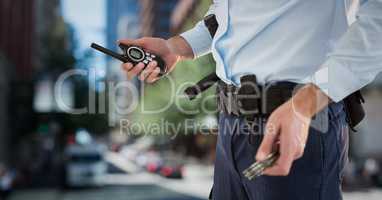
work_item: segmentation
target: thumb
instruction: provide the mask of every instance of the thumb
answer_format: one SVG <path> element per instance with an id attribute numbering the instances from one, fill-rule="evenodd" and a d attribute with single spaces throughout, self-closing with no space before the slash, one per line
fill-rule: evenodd
<path id="1" fill-rule="evenodd" d="M 122 39 L 117 41 L 118 44 L 131 45 L 138 46 L 144 48 L 145 48 L 146 44 L 145 40 L 143 39 Z"/>
<path id="2" fill-rule="evenodd" d="M 257 152 L 256 159 L 258 161 L 262 161 L 266 159 L 268 155 L 272 153 L 273 149 L 279 134 L 279 129 L 280 129 L 278 124 L 270 120 L 269 120 L 266 125 L 265 130 L 264 137 L 262 142 Z"/>

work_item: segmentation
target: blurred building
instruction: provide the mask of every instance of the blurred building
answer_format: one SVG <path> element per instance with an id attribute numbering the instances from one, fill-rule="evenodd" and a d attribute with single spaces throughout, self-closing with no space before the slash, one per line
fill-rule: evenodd
<path id="1" fill-rule="evenodd" d="M 198 1 L 199 0 L 120 0 L 110 0 L 106 1 L 106 19 L 107 23 L 106 34 L 107 47 L 116 51 L 120 50 L 119 49 L 116 44 L 117 39 L 127 38 L 132 39 L 144 36 L 153 36 L 167 38 L 171 36 L 180 29 L 181 24 L 185 21 L 187 17 L 191 15 L 193 9 Z M 110 57 L 107 57 L 107 61 L 109 65 L 108 70 L 108 79 L 117 80 L 123 79 L 124 75 L 120 73 L 120 64 Z"/>
<path id="2" fill-rule="evenodd" d="M 116 43 L 117 40 L 123 38 L 137 38 L 143 36 L 153 36 L 165 38 L 168 38 L 179 31 L 187 18 L 193 13 L 192 11 L 199 0 L 121 0 L 110 0 L 106 1 L 106 19 L 107 23 L 106 34 L 107 47 L 116 51 L 118 50 Z M 118 79 L 116 74 L 120 74 L 119 67 L 115 68 L 112 66 L 109 70 L 109 77 L 116 78 Z M 107 62 L 113 66 L 114 61 L 111 57 L 107 57 Z"/>
<path id="3" fill-rule="evenodd" d="M 34 88 L 35 92 L 34 96 L 33 105 L 34 110 L 39 113 L 55 112 L 59 112 L 60 110 L 54 98 L 54 92 L 53 90 L 55 79 L 65 71 L 74 67 L 75 63 L 74 52 L 76 47 L 75 38 L 75 31 L 73 27 L 64 21 L 61 11 L 61 0 L 52 0 L 48 1 L 44 0 L 36 0 L 35 13 L 35 33 L 36 35 L 34 49 L 36 59 L 35 60 L 36 66 L 34 72 Z M 74 94 L 70 93 L 71 87 L 68 94 L 62 95 L 64 99 L 68 96 L 71 100 L 73 95 Z M 70 102 L 64 101 L 67 105 L 72 106 L 72 99 Z"/>
<path id="4" fill-rule="evenodd" d="M 171 34 L 170 32 L 171 24 L 171 16 L 179 0 L 158 0 L 154 1 L 150 0 L 141 0 L 142 9 L 141 10 L 141 31 L 143 36 L 154 36 L 158 37 L 169 38 Z"/>
<path id="5" fill-rule="evenodd" d="M 123 38 L 138 38 L 140 34 L 139 26 L 140 28 L 139 11 L 140 7 L 139 0 L 108 0 L 106 3 L 106 19 L 107 23 L 106 28 L 106 43 L 107 48 L 118 51 L 119 49 L 116 43 L 117 40 Z M 120 71 L 120 63 L 114 59 L 106 55 L 107 62 L 110 67 L 107 67 L 108 71 L 108 79 L 117 80 L 124 79 Z"/>
<path id="6" fill-rule="evenodd" d="M 123 38 L 138 38 L 140 34 L 139 25 L 140 27 L 139 11 L 140 9 L 139 0 L 107 0 L 106 3 L 106 23 L 107 21 L 106 30 L 106 46 L 111 49 L 115 51 L 119 51 L 119 48 L 116 43 L 117 40 Z M 107 79 L 109 80 L 118 82 L 123 80 L 126 81 L 125 73 L 121 73 L 120 62 L 106 55 L 107 63 Z M 128 95 L 132 93 L 124 89 L 119 89 L 114 100 L 119 107 L 125 107 L 123 105 L 130 105 L 131 96 Z M 122 116 L 117 111 L 113 110 L 109 110 L 108 113 L 109 125 L 114 126 L 119 123 L 118 122 Z M 134 81 L 134 85 L 138 85 L 138 81 Z"/>
<path id="7" fill-rule="evenodd" d="M 139 30 L 137 27 L 139 27 L 139 0 L 109 0 L 106 2 L 107 16 L 106 14 L 107 22 L 106 34 L 107 46 L 110 49 L 117 50 L 116 40 L 120 38 L 136 38 L 140 35 Z M 108 57 L 108 61 L 112 58 Z"/>
<path id="8" fill-rule="evenodd" d="M 0 107 L 4 108 L 0 114 L 0 124 L 1 128 L 0 137 L 1 147 L 7 149 L 1 149 L 0 154 L 0 162 L 9 159 L 9 154 L 10 149 L 6 147 L 11 145 L 10 136 L 12 135 L 9 130 L 13 130 L 13 127 L 17 120 L 17 116 L 21 116 L 30 110 L 30 105 L 25 100 L 31 96 L 31 90 L 26 86 L 31 82 L 34 65 L 33 48 L 35 35 L 34 32 L 34 16 L 35 0 L 23 1 L 25 0 L 0 0 L 0 52 L 7 61 L 5 65 L 4 61 L 0 66 L 1 82 Z M 17 121 L 18 127 L 22 127 L 26 126 L 25 121 Z M 21 107 L 15 107 L 17 103 Z"/>
<path id="9" fill-rule="evenodd" d="M 29 134 L 34 131 L 36 124 L 36 113 L 33 108 L 36 75 L 41 71 L 56 67 L 46 64 L 56 62 L 52 57 L 62 59 L 55 52 L 48 48 L 49 44 L 48 35 L 53 35 L 53 38 L 58 38 L 62 35 L 67 34 L 65 24 L 60 16 L 60 0 L 30 0 L 26 1 L 22 0 L 0 0 L 0 7 L 0 89 L 0 107 L 1 111 L 0 116 L 0 155 L 0 161 L 5 160 L 12 162 L 17 158 L 16 153 L 17 144 Z M 63 51 L 62 46 L 57 46 L 57 52 Z M 58 63 L 58 67 L 62 67 L 62 63 Z M 62 43 L 71 44 L 63 40 Z M 61 27 L 56 25 L 61 23 Z M 8 153 L 13 151 L 13 154 Z"/>
<path id="10" fill-rule="evenodd" d="M 200 0 L 123 0 L 109 0 L 106 2 L 107 16 L 107 28 L 106 32 L 107 42 L 107 47 L 111 49 L 117 50 L 117 47 L 115 43 L 116 40 L 122 38 L 136 38 L 140 36 L 153 36 L 167 38 L 178 32 L 183 25 L 186 19 L 193 14 L 193 10 L 199 1 Z"/>
<path id="11" fill-rule="evenodd" d="M 194 9 L 198 2 L 198 0 L 141 0 L 141 32 L 142 36 L 153 36 L 157 37 L 168 38 L 177 33 L 178 33 L 188 16 L 192 15 Z"/>
<path id="12" fill-rule="evenodd" d="M 35 0 L 23 1 L 25 0 L 0 0 L 0 50 L 8 59 L 14 67 L 12 70 L 13 79 L 23 80 L 27 80 L 31 78 L 33 63 L 33 50 L 34 28 L 34 14 Z"/>
<path id="13" fill-rule="evenodd" d="M 0 114 L 0 131 L 1 129 L 0 136 L 0 164 L 7 161 L 8 160 L 7 155 L 9 144 L 8 145 L 10 134 L 9 135 L 8 125 L 8 121 L 9 119 L 6 111 L 8 110 L 7 108 L 8 102 L 9 82 L 6 71 L 8 63 L 6 61 L 5 57 L 0 53 L 0 110 L 2 111 Z"/>
<path id="14" fill-rule="evenodd" d="M 50 1 L 42 0 L 35 0 L 34 12 L 35 11 L 34 19 L 35 17 L 34 23 L 35 22 L 34 26 L 35 32 L 35 41 L 34 50 L 36 70 L 40 71 L 45 69 L 43 68 L 48 68 L 44 62 L 44 58 L 50 53 L 47 47 L 47 39 L 48 35 L 55 32 L 57 26 L 57 22 L 63 23 L 60 14 L 60 0 L 48 0 Z"/>

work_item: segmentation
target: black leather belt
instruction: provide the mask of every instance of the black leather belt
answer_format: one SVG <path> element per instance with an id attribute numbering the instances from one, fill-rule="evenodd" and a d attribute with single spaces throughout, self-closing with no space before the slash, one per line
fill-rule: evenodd
<path id="1" fill-rule="evenodd" d="M 293 94 L 301 85 L 290 82 L 277 82 L 264 85 L 264 86 L 257 84 L 256 77 L 255 75 L 246 75 L 241 78 L 241 86 L 237 87 L 233 85 L 229 85 L 219 80 L 217 90 L 218 105 L 219 109 L 226 114 L 238 116 L 242 116 L 249 120 L 260 117 L 268 117 L 276 109 L 291 98 Z"/>

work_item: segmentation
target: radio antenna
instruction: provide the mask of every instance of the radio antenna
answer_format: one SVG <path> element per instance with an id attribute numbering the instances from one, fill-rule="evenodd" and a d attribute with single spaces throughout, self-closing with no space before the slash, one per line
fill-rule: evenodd
<path id="1" fill-rule="evenodd" d="M 101 52 L 103 52 L 103 53 L 113 57 L 125 63 L 128 62 L 126 58 L 120 54 L 119 54 L 115 52 L 105 48 L 95 43 L 93 43 L 92 42 L 91 47 Z"/>

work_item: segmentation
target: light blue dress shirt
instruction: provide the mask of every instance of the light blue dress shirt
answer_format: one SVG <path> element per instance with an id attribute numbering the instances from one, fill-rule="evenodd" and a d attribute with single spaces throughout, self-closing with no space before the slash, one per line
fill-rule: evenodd
<path id="1" fill-rule="evenodd" d="M 214 0 L 207 14 L 214 13 L 217 17 L 219 27 L 215 37 L 211 38 L 208 31 L 203 22 L 199 22 L 194 28 L 182 34 L 193 50 L 196 56 L 201 56 L 207 53 L 212 52 L 217 64 L 216 72 L 221 79 L 229 84 L 239 85 L 241 76 L 254 73 L 262 84 L 274 81 L 290 81 L 298 83 L 314 83 L 323 91 L 335 101 L 339 101 L 372 81 L 382 69 L 382 0 L 361 0 L 361 6 L 357 13 L 357 21 L 350 26 L 347 17 L 349 6 L 352 0 Z"/>

